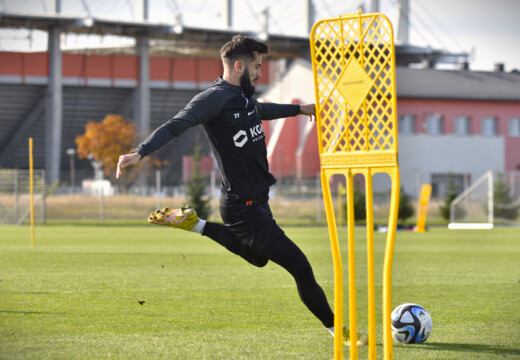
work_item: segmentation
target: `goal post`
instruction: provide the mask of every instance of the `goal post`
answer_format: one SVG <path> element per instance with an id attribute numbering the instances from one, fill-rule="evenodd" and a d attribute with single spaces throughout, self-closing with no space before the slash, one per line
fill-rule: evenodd
<path id="1" fill-rule="evenodd" d="M 350 339 L 350 356 L 352 360 L 358 358 L 357 332 L 356 280 L 354 224 L 354 174 L 364 175 L 366 191 L 368 310 L 368 359 L 376 359 L 376 322 L 374 258 L 373 194 L 372 177 L 377 173 L 387 173 L 392 181 L 389 221 L 383 268 L 383 289 L 382 294 L 384 359 L 389 360 L 393 358 L 391 326 L 391 271 L 397 222 L 399 195 L 399 171 L 397 159 L 397 138 L 394 35 L 390 21 L 382 14 L 364 14 L 358 13 L 317 21 L 311 31 L 310 40 L 316 99 L 316 116 L 321 168 L 321 180 L 333 259 L 334 275 L 334 307 L 335 317 L 334 360 L 343 359 L 342 327 L 343 323 L 343 265 L 341 257 L 341 248 L 331 192 L 330 180 L 333 175 L 343 175 L 346 179 L 347 213 L 348 292 Z"/>
<path id="2" fill-rule="evenodd" d="M 492 229 L 494 226 L 494 192 L 493 171 L 488 171 L 453 200 L 450 205 L 450 222 L 448 226 L 449 229 Z"/>

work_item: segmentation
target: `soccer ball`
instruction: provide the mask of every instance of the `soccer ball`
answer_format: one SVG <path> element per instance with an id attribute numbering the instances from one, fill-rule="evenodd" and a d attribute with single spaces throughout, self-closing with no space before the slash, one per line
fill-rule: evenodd
<path id="1" fill-rule="evenodd" d="M 430 314 L 421 306 L 416 304 L 409 303 L 400 305 L 393 310 L 391 314 L 391 325 L 393 338 L 398 342 L 407 344 L 422 343 L 429 337 L 432 329 L 432 320 Z"/>

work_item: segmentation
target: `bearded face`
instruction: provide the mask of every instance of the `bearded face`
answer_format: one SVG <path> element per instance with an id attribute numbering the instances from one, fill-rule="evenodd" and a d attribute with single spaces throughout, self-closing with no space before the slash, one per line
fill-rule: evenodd
<path id="1" fill-rule="evenodd" d="M 251 98 L 249 97 L 253 96 L 256 90 L 253 84 L 253 80 L 251 78 L 250 73 L 248 68 L 246 66 L 246 68 L 243 74 L 241 75 L 240 80 L 240 85 L 246 97 Z"/>

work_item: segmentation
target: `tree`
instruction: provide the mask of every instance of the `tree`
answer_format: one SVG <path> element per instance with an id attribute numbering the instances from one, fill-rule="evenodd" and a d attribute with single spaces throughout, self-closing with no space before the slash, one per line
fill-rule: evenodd
<path id="1" fill-rule="evenodd" d="M 195 209 L 199 218 L 207 219 L 210 214 L 210 200 L 204 197 L 207 181 L 206 177 L 203 176 L 200 169 L 200 161 L 201 157 L 200 152 L 200 146 L 197 145 L 194 151 L 193 158 L 192 175 L 190 179 L 187 183 L 187 188 L 190 200 L 189 206 Z"/>
<path id="2" fill-rule="evenodd" d="M 359 188 L 359 182 L 356 182 L 356 185 L 353 193 L 354 199 L 354 219 L 361 222 L 366 221 L 366 198 L 365 193 L 362 192 Z"/>
<path id="3" fill-rule="evenodd" d="M 410 199 L 406 193 L 404 191 L 401 187 L 399 202 L 398 214 L 398 218 L 402 223 L 404 227 L 407 219 L 414 215 L 415 210 L 413 205 Z"/>
<path id="4" fill-rule="evenodd" d="M 456 198 L 458 194 L 457 193 L 455 184 L 453 180 L 453 176 L 450 172 L 449 177 L 448 190 L 445 197 L 444 205 L 440 207 L 440 213 L 442 217 L 443 218 L 447 221 L 451 220 L 450 219 L 450 206 L 452 201 Z"/>
<path id="5" fill-rule="evenodd" d="M 354 207 L 354 220 L 360 222 L 364 222 L 366 219 L 366 200 L 365 193 L 360 190 L 360 182 L 357 178 L 354 181 L 353 197 Z M 344 220 L 348 220 L 348 205 L 345 200 L 343 207 L 343 214 Z"/>
<path id="6" fill-rule="evenodd" d="M 127 152 L 134 144 L 137 134 L 134 123 L 128 123 L 122 116 L 114 114 L 108 114 L 101 122 L 89 121 L 85 126 L 85 133 L 76 137 L 75 141 L 77 145 L 78 158 L 87 158 L 91 153 L 94 159 L 102 163 L 103 169 L 105 175 L 114 174 L 117 164 L 119 156 Z"/>
<path id="7" fill-rule="evenodd" d="M 505 181 L 503 175 L 499 173 L 495 182 L 494 183 L 494 206 L 493 210 L 494 214 L 494 217 L 499 218 L 510 220 L 516 220 L 520 206 L 513 204 L 514 200 L 511 195 L 509 187 Z"/>

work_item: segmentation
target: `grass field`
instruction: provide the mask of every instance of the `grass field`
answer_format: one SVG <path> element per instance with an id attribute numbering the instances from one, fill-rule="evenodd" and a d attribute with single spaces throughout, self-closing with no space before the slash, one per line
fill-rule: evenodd
<path id="1" fill-rule="evenodd" d="M 158 227 L 48 226 L 36 228 L 36 247 L 30 248 L 29 227 L 2 226 L 0 230 L 0 359 L 332 359 L 332 337 L 300 302 L 292 277 L 272 263 L 263 269 L 254 268 L 206 238 L 189 233 Z M 397 236 L 393 276 L 393 306 L 407 302 L 419 303 L 429 311 L 433 319 L 433 332 L 427 343 L 420 345 L 394 344 L 394 359 L 520 359 L 520 229 L 504 228 L 487 231 L 452 231 L 434 228 L 424 234 L 400 231 Z M 329 299 L 333 298 L 333 273 L 327 231 L 325 227 L 297 228 L 286 228 L 286 232 L 306 253 Z M 357 235 L 358 294 L 360 327 L 366 327 L 364 228 L 358 228 Z M 377 233 L 376 238 L 377 283 L 379 288 L 385 235 Z M 380 301 L 378 297 L 378 338 L 381 343 Z M 366 358 L 366 349 L 361 349 L 360 359 Z M 382 358 L 382 346 L 378 346 L 378 358 Z"/>

